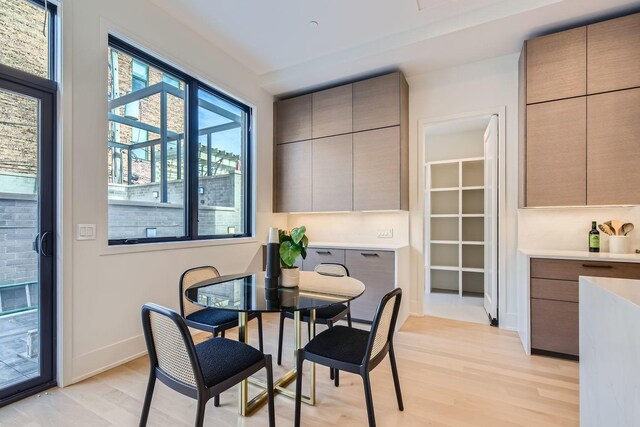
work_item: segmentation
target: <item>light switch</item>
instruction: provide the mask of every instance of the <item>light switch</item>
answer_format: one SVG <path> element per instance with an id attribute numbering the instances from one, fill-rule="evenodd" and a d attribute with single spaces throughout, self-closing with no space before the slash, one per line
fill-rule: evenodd
<path id="1" fill-rule="evenodd" d="M 77 224 L 76 240 L 96 240 L 96 224 Z"/>
<path id="2" fill-rule="evenodd" d="M 393 236 L 393 229 L 391 228 L 389 229 L 379 229 L 377 232 L 377 238 L 392 238 Z"/>

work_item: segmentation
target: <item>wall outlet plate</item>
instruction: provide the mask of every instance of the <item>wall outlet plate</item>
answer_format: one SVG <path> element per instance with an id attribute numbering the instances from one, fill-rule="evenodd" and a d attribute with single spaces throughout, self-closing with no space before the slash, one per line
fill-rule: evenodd
<path id="1" fill-rule="evenodd" d="M 391 228 L 389 229 L 381 229 L 377 230 L 377 238 L 392 238 L 393 236 L 393 229 Z"/>

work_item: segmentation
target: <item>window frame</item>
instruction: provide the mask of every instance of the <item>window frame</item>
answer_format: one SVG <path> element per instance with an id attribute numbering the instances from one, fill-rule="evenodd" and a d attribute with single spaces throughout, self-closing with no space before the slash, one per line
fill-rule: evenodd
<path id="1" fill-rule="evenodd" d="M 228 239 L 236 239 L 253 237 L 253 221 L 255 216 L 253 198 L 253 128 L 252 124 L 253 116 L 253 108 L 192 76 L 168 64 L 142 49 L 132 45 L 109 33 L 108 38 L 108 47 L 116 49 L 159 70 L 185 82 L 185 126 L 186 136 L 185 141 L 184 178 L 184 227 L 185 235 L 180 237 L 143 237 L 132 239 L 112 239 L 108 237 L 108 247 L 140 244 Z M 198 191 L 198 152 L 199 146 L 198 137 L 199 133 L 198 112 L 199 105 L 198 94 L 200 88 L 218 97 L 243 111 L 246 117 L 245 156 L 242 160 L 243 166 L 243 206 L 242 219 L 244 223 L 243 233 L 211 235 L 199 235 L 198 230 L 199 198 Z"/>

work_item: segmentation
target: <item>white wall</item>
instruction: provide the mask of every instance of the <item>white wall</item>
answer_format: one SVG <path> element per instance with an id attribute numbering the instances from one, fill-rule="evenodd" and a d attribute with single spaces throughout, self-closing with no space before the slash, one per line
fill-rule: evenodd
<path id="1" fill-rule="evenodd" d="M 426 131 L 425 158 L 426 162 L 467 158 L 476 157 L 484 157 L 484 135 L 485 129 L 476 129 L 457 132 L 438 134 L 431 134 Z M 489 120 L 488 118 L 485 123 L 488 124 Z"/>
<path id="2" fill-rule="evenodd" d="M 412 312 L 422 312 L 422 296 L 424 291 L 423 212 L 424 199 L 419 185 L 423 177 L 420 171 L 422 162 L 420 145 L 423 144 L 423 131 L 420 127 L 419 121 L 428 122 L 476 112 L 497 112 L 501 108 L 505 108 L 506 150 L 506 213 L 505 218 L 506 242 L 506 273 L 504 279 L 504 292 L 500 298 L 500 321 L 502 327 L 516 329 L 516 249 L 517 227 L 518 134 L 517 130 L 518 102 L 518 55 L 515 54 L 433 72 L 408 78 L 410 90 L 410 157 L 411 161 L 410 180 L 412 184 L 410 198 L 411 214 L 410 219 L 411 227 L 410 240 L 412 251 L 412 282 L 414 289 L 412 296 Z"/>
<path id="3" fill-rule="evenodd" d="M 107 103 L 106 94 L 107 72 L 107 33 L 113 32 L 156 54 L 162 59 L 255 107 L 256 199 L 257 212 L 256 231 L 259 240 L 266 238 L 268 226 L 286 226 L 286 215 L 271 215 L 272 182 L 272 96 L 259 87 L 254 73 L 146 0 L 62 0 L 63 68 L 62 96 L 61 203 L 58 255 L 61 267 L 59 277 L 61 320 L 59 336 L 62 346 L 59 383 L 68 384 L 140 354 L 144 349 L 139 313 L 142 304 L 150 300 L 173 308 L 178 308 L 178 280 L 181 272 L 193 265 L 214 264 L 225 274 L 240 272 L 260 265 L 258 239 L 224 245 L 205 243 L 162 244 L 110 249 L 107 244 L 107 178 L 106 167 Z M 73 228 L 76 223 L 97 223 L 96 241 L 74 241 Z"/>

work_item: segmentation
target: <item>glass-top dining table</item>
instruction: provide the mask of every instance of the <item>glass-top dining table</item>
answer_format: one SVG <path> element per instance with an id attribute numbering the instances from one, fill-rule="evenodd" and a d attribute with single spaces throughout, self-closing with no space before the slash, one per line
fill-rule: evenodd
<path id="1" fill-rule="evenodd" d="M 315 322 L 316 310 L 337 303 L 346 303 L 360 296 L 365 290 L 364 284 L 358 280 L 350 277 L 341 277 L 301 271 L 299 286 L 295 288 L 285 288 L 267 289 L 264 284 L 273 279 L 265 279 L 265 273 L 230 275 L 202 281 L 185 290 L 185 297 L 190 301 L 200 306 L 238 312 L 239 322 L 239 340 L 248 344 L 248 312 L 292 312 L 294 317 L 294 351 L 302 347 L 302 311 L 309 311 L 311 336 L 315 336 Z M 240 384 L 239 401 L 239 413 L 244 416 L 248 416 L 268 401 L 266 382 L 251 377 Z M 295 367 L 275 381 L 274 388 L 276 393 L 295 399 L 295 392 L 285 388 L 296 379 L 297 374 Z M 302 401 L 310 405 L 315 405 L 316 368 L 313 362 L 310 368 L 310 387 L 309 394 L 302 397 Z M 248 382 L 261 388 L 261 392 L 249 400 Z"/>

